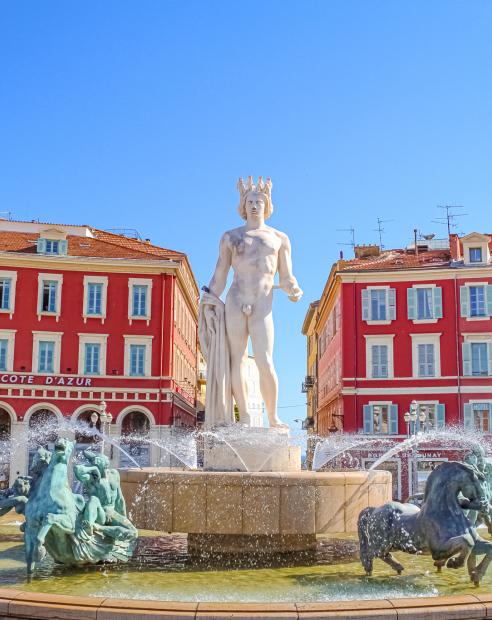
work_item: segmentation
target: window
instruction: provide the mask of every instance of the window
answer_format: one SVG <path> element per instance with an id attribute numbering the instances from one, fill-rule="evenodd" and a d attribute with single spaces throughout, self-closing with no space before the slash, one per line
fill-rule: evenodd
<path id="1" fill-rule="evenodd" d="M 435 351 L 434 344 L 418 344 L 418 377 L 435 377 Z"/>
<path id="2" fill-rule="evenodd" d="M 482 261 L 482 248 L 480 247 L 469 248 L 469 257 L 470 263 L 481 263 Z"/>
<path id="3" fill-rule="evenodd" d="M 41 319 L 41 315 L 46 314 L 54 315 L 58 322 L 61 309 L 61 291 L 63 279 L 63 275 L 59 274 L 38 274 L 39 301 L 38 304 L 38 318 Z"/>
<path id="4" fill-rule="evenodd" d="M 9 314 L 11 319 L 14 312 L 16 284 L 17 278 L 17 272 L 13 271 L 0 271 L 0 313 L 4 313 Z"/>
<path id="5" fill-rule="evenodd" d="M 417 317 L 419 320 L 424 319 L 428 319 L 433 318 L 433 304 L 432 297 L 433 297 L 431 288 L 420 288 L 416 289 L 417 295 Z"/>
<path id="6" fill-rule="evenodd" d="M 0 310 L 5 310 L 10 311 L 11 292 L 12 280 L 9 278 L 2 278 L 0 281 Z"/>
<path id="7" fill-rule="evenodd" d="M 101 345 L 98 343 L 85 343 L 85 355 L 84 374 L 92 375 L 96 375 L 100 374 Z"/>
<path id="8" fill-rule="evenodd" d="M 102 295 L 103 283 L 94 283 L 90 282 L 92 283 L 88 283 L 87 304 L 87 315 L 102 315 Z"/>
<path id="9" fill-rule="evenodd" d="M 373 403 L 375 404 L 364 405 L 363 410 L 364 433 L 371 434 L 398 434 L 398 406 L 388 403 Z"/>
<path id="10" fill-rule="evenodd" d="M 43 373 L 54 373 L 54 368 L 55 343 L 51 341 L 39 341 L 38 368 L 38 372 Z"/>
<path id="11" fill-rule="evenodd" d="M 37 251 L 39 254 L 54 255 L 67 255 L 67 239 L 49 239 L 44 237 L 40 237 L 37 242 Z"/>
<path id="12" fill-rule="evenodd" d="M 132 316 L 137 317 L 147 317 L 147 293 L 148 287 L 144 285 L 133 285 L 132 302 Z"/>
<path id="13" fill-rule="evenodd" d="M 124 336 L 125 340 L 124 367 L 126 376 L 136 376 L 147 377 L 151 376 L 152 358 L 152 336 L 135 336 Z"/>
<path id="14" fill-rule="evenodd" d="M 486 433 L 490 433 L 492 426 L 492 402 L 474 402 L 472 403 L 468 403 L 464 405 L 464 425 L 466 430 L 477 430 Z"/>
<path id="15" fill-rule="evenodd" d="M 445 405 L 438 403 L 417 403 L 417 412 L 416 431 L 430 431 L 445 428 Z M 423 412 L 425 419 L 422 423 L 420 417 Z"/>
<path id="16" fill-rule="evenodd" d="M 57 281 L 44 281 L 43 284 L 42 294 L 41 309 L 42 312 L 56 312 L 57 290 Z"/>
<path id="17" fill-rule="evenodd" d="M 388 378 L 388 345 L 372 345 L 372 378 Z"/>
<path id="18" fill-rule="evenodd" d="M 130 347 L 130 376 L 145 376 L 145 352 L 146 348 L 145 345 L 136 345 L 132 344 Z"/>
<path id="19" fill-rule="evenodd" d="M 62 332 L 40 331 L 33 331 L 32 364 L 32 371 L 43 373 L 60 373 L 60 359 Z"/>
<path id="20" fill-rule="evenodd" d="M 58 240 L 48 240 L 47 238 L 45 248 L 45 253 L 48 254 L 59 254 L 60 241 Z"/>
<path id="21" fill-rule="evenodd" d="M 148 325 L 151 317 L 151 301 L 152 279 L 134 278 L 130 278 L 129 281 L 128 317 L 131 325 L 132 319 L 142 319 L 147 320 Z"/>
<path id="22" fill-rule="evenodd" d="M 410 320 L 426 322 L 434 322 L 443 316 L 442 305 L 442 288 L 435 286 L 417 286 L 419 285 L 407 289 L 407 305 L 408 317 Z"/>
<path id="23" fill-rule="evenodd" d="M 106 362 L 107 342 L 108 334 L 79 333 L 78 373 L 86 375 L 106 375 Z"/>
<path id="24" fill-rule="evenodd" d="M 374 336 L 366 335 L 366 377 L 372 379 L 392 379 L 394 375 L 393 364 L 393 341 L 394 335 Z"/>
<path id="25" fill-rule="evenodd" d="M 8 369 L 8 346 L 9 342 L 8 339 L 0 339 L 0 371 L 6 372 Z"/>
<path id="26" fill-rule="evenodd" d="M 492 285 L 485 283 L 470 283 L 460 287 L 461 316 L 466 317 L 470 320 L 492 317 Z"/>
<path id="27" fill-rule="evenodd" d="M 472 376 L 488 376 L 488 347 L 487 343 L 471 343 L 471 354 L 472 372 Z"/>
<path id="28" fill-rule="evenodd" d="M 463 354 L 463 372 L 465 376 L 488 376 L 492 375 L 492 339 L 485 337 L 467 340 L 463 344 L 462 348 Z"/>
<path id="29" fill-rule="evenodd" d="M 390 322 L 396 319 L 396 290 L 388 287 L 375 287 L 362 289 L 362 320 L 369 322 Z"/>
<path id="30" fill-rule="evenodd" d="M 470 302 L 470 316 L 486 316 L 486 307 L 485 286 L 469 286 Z"/>

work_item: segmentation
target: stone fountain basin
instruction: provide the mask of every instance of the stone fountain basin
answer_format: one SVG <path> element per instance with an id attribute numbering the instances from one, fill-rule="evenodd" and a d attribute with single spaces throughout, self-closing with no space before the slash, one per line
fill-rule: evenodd
<path id="1" fill-rule="evenodd" d="M 332 603 L 273 604 L 257 603 L 192 603 L 149 601 L 96 597 L 86 597 L 33 593 L 10 589 L 0 589 L 0 613 L 2 618 L 25 619 L 112 620 L 155 620 L 159 619 L 202 620 L 234 619 L 239 620 L 270 618 L 277 620 L 292 620 L 338 618 L 356 618 L 360 620 L 375 620 L 381 618 L 404 618 L 408 620 L 444 620 L 472 618 L 480 620 L 491 617 L 492 609 L 492 594 L 482 594 L 429 598 L 391 599 L 348 601 L 340 601 Z"/>
<path id="2" fill-rule="evenodd" d="M 229 553 L 290 552 L 313 549 L 317 534 L 343 534 L 356 532 L 358 515 L 366 506 L 379 506 L 391 500 L 391 473 L 384 471 L 318 472 L 304 471 L 283 473 L 178 471 L 174 469 L 146 468 L 121 470 L 121 485 L 131 519 L 137 528 L 188 534 L 188 551 L 203 551 Z"/>

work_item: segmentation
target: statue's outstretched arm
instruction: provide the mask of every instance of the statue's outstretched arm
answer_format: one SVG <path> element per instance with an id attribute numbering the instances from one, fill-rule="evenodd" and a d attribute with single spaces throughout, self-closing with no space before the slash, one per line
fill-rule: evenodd
<path id="1" fill-rule="evenodd" d="M 285 235 L 282 235 L 282 243 L 279 250 L 278 261 L 279 282 L 280 288 L 286 292 L 291 301 L 297 301 L 301 298 L 303 293 L 299 286 L 297 281 L 293 274 L 292 269 L 291 247 L 289 238 Z"/>
<path id="2" fill-rule="evenodd" d="M 219 255 L 215 270 L 215 271 L 208 287 L 212 293 L 218 297 L 221 295 L 225 288 L 230 267 L 231 267 L 231 252 L 229 244 L 228 234 L 226 232 L 220 240 Z"/>
<path id="3" fill-rule="evenodd" d="M 100 479 L 100 473 L 96 466 L 87 466 L 76 464 L 78 465 L 74 465 L 73 471 L 75 476 L 81 483 L 86 484 L 90 482 L 91 478 L 95 473 Z"/>

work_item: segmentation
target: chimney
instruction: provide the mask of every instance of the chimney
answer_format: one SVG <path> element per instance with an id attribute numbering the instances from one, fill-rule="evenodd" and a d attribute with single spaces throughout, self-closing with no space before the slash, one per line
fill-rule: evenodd
<path id="1" fill-rule="evenodd" d="M 459 236 L 452 232 L 449 236 L 449 241 L 451 257 L 452 261 L 457 261 L 461 260 L 461 253 Z"/>
<path id="2" fill-rule="evenodd" d="M 354 248 L 355 258 L 363 258 L 376 257 L 380 255 L 381 251 L 379 245 L 356 245 Z"/>

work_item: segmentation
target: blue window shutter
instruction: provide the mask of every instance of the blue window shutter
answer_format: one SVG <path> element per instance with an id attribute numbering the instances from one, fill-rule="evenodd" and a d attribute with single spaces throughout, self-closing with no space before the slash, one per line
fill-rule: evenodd
<path id="1" fill-rule="evenodd" d="M 472 406 L 469 402 L 464 405 L 464 426 L 465 430 L 473 430 L 473 417 Z"/>
<path id="2" fill-rule="evenodd" d="M 42 238 L 38 238 L 37 243 L 37 253 L 41 253 L 42 254 L 46 253 L 46 239 Z"/>
<path id="3" fill-rule="evenodd" d="M 389 320 L 396 320 L 396 289 L 392 288 L 388 289 L 388 296 L 389 316 Z"/>
<path id="4" fill-rule="evenodd" d="M 390 434 L 398 434 L 398 405 L 394 404 L 390 405 L 390 411 L 389 430 Z"/>
<path id="5" fill-rule="evenodd" d="M 62 255 L 66 255 L 67 253 L 68 244 L 67 240 L 61 240 L 59 243 L 59 254 Z"/>
<path id="6" fill-rule="evenodd" d="M 491 376 L 492 376 L 492 342 L 489 341 L 487 344 L 488 360 L 488 375 Z"/>
<path id="7" fill-rule="evenodd" d="M 438 319 L 443 317 L 442 291 L 442 287 L 434 287 L 434 318 Z"/>
<path id="8" fill-rule="evenodd" d="M 363 405 L 363 425 L 364 433 L 369 434 L 373 434 L 373 427 L 372 406 L 370 405 Z"/>
<path id="9" fill-rule="evenodd" d="M 469 290 L 467 286 L 460 286 L 460 295 L 461 317 L 469 317 Z"/>
<path id="10" fill-rule="evenodd" d="M 408 319 L 413 320 L 417 319 L 416 302 L 416 290 L 411 287 L 407 289 L 407 313 Z"/>
<path id="11" fill-rule="evenodd" d="M 471 343 L 466 342 L 462 344 L 463 362 L 463 376 L 472 376 L 472 362 Z"/>
<path id="12" fill-rule="evenodd" d="M 492 317 L 492 285 L 489 284 L 486 288 L 487 309 L 487 313 L 489 317 Z"/>
<path id="13" fill-rule="evenodd" d="M 436 416 L 436 425 L 437 429 L 444 429 L 445 425 L 445 404 L 439 404 L 437 405 Z"/>
<path id="14" fill-rule="evenodd" d="M 369 290 L 367 289 L 363 289 L 362 292 L 362 320 L 365 321 L 369 321 L 370 319 L 370 313 L 369 294 Z"/>

